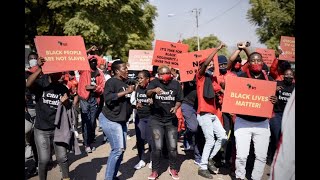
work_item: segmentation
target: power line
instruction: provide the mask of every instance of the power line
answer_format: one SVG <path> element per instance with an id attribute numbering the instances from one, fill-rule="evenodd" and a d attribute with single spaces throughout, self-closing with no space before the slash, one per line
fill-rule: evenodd
<path id="1" fill-rule="evenodd" d="M 217 18 L 223 15 L 229 11 L 234 8 L 239 4 L 240 4 L 241 0 L 239 0 L 236 4 L 231 7 L 220 14 L 214 17 L 205 23 L 201 24 L 200 26 L 206 25 L 207 24 L 211 22 Z"/>

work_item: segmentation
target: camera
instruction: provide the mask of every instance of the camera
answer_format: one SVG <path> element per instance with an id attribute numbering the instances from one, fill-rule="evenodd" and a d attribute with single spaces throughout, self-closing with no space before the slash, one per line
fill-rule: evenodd
<path id="1" fill-rule="evenodd" d="M 245 44 L 246 47 L 248 47 L 252 44 L 248 41 L 246 41 Z"/>

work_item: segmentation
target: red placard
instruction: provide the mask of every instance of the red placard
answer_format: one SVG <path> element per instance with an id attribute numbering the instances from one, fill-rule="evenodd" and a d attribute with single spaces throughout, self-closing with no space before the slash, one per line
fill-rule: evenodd
<path id="1" fill-rule="evenodd" d="M 36 36 L 36 38 L 34 39 L 38 55 L 46 59 L 46 61 L 43 66 L 42 70 L 44 74 L 59 72 L 79 70 L 90 70 L 83 38 L 80 36 Z"/>
<path id="2" fill-rule="evenodd" d="M 129 53 L 128 64 L 129 62 L 129 70 L 147 70 L 152 71 L 152 66 L 153 50 L 130 50 Z"/>
<path id="3" fill-rule="evenodd" d="M 209 49 L 192 52 L 187 53 L 177 54 L 177 56 L 179 64 L 180 82 L 184 82 L 193 80 L 194 76 L 198 70 L 199 68 L 199 61 L 207 58 L 215 49 L 216 48 L 211 48 L 213 49 Z M 218 68 L 219 70 L 217 55 L 215 55 L 213 59 L 214 59 L 215 73 Z"/>
<path id="4" fill-rule="evenodd" d="M 249 115 L 270 118 L 272 117 L 273 105 L 269 99 L 270 96 L 275 95 L 276 89 L 276 82 L 272 81 L 260 80 L 249 78 L 244 78 L 232 76 L 226 76 L 226 85 L 225 89 L 223 102 L 222 107 L 222 112 L 234 113 L 237 114 Z"/>
<path id="5" fill-rule="evenodd" d="M 157 66 L 164 65 L 168 65 L 173 68 L 178 68 L 178 61 L 176 55 L 179 54 L 188 52 L 188 50 L 189 46 L 187 44 L 177 43 L 159 40 L 156 40 L 153 57 L 152 62 L 152 64 Z"/>
<path id="6" fill-rule="evenodd" d="M 256 52 L 259 52 L 262 56 L 262 58 L 265 64 L 269 67 L 271 66 L 273 61 L 275 58 L 275 50 L 271 49 L 258 48 L 257 47 Z"/>
<path id="7" fill-rule="evenodd" d="M 279 59 L 282 60 L 295 61 L 295 37 L 281 36 L 280 45 L 281 49 L 283 52 L 283 53 L 279 55 Z"/>

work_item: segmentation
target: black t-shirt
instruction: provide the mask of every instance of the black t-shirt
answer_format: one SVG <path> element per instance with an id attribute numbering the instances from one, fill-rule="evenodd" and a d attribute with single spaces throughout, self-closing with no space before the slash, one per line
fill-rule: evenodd
<path id="1" fill-rule="evenodd" d="M 184 82 L 183 85 L 184 85 L 183 90 L 183 94 L 184 98 L 183 99 L 183 103 L 185 103 L 189 104 L 195 108 L 193 109 L 197 109 L 198 105 L 197 98 L 196 85 L 196 81 L 187 81 L 189 82 Z"/>
<path id="2" fill-rule="evenodd" d="M 137 113 L 139 117 L 140 118 L 144 118 L 150 116 L 151 112 L 151 108 L 147 100 L 148 100 L 148 98 L 146 94 L 147 90 L 143 88 L 142 88 L 139 86 L 136 90 L 136 101 L 142 104 L 142 108 L 138 109 L 137 108 Z"/>
<path id="3" fill-rule="evenodd" d="M 174 80 L 171 80 L 168 84 L 164 84 L 160 82 L 158 78 L 155 78 L 155 79 L 151 81 L 147 87 L 147 90 L 150 90 L 159 87 L 164 91 L 161 95 L 154 94 L 152 98 L 153 98 L 153 104 L 151 109 L 152 119 L 153 120 L 165 123 L 169 122 L 175 119 L 176 119 L 176 115 L 170 112 L 171 108 L 174 107 L 177 101 L 181 103 L 183 96 L 181 87 L 178 81 Z"/>
<path id="4" fill-rule="evenodd" d="M 131 94 L 128 94 L 119 98 L 118 99 L 117 93 L 125 91 L 127 87 L 129 86 L 122 81 L 116 78 L 112 77 L 113 78 L 108 79 L 106 83 L 105 84 L 104 93 L 105 105 L 102 110 L 102 112 L 106 118 L 112 121 L 126 123 L 129 119 L 130 114 L 132 113 L 132 109 L 130 101 Z"/>
<path id="5" fill-rule="evenodd" d="M 256 122 L 260 122 L 265 120 L 268 118 L 255 116 L 245 115 L 237 114 L 237 116 L 244 119 L 248 121 Z M 254 78 L 254 76 L 252 73 L 251 76 L 254 79 L 266 80 L 264 75 L 262 73 L 258 78 Z M 244 72 L 240 74 L 239 77 L 248 78 L 249 78 L 246 72 Z M 269 81 L 274 81 L 274 80 L 271 76 L 267 76 Z"/>
<path id="6" fill-rule="evenodd" d="M 33 85 L 32 84 L 32 89 L 35 95 L 36 105 L 35 107 L 37 116 L 36 115 L 35 126 L 36 128 L 42 130 L 53 130 L 55 127 L 54 123 L 56 114 L 57 108 L 60 102 L 60 97 L 64 95 L 66 92 L 68 95 L 68 89 L 65 85 L 58 83 L 49 83 L 48 79 L 48 75 L 42 75 L 40 78 L 36 79 Z"/>
<path id="7" fill-rule="evenodd" d="M 276 92 L 276 95 L 278 99 L 278 101 L 274 106 L 274 112 L 284 112 L 284 109 L 288 100 L 290 97 L 294 89 L 295 85 L 293 82 L 291 85 L 287 85 L 283 82 L 285 81 L 277 81 L 277 86 L 280 86 L 284 88 Z"/>

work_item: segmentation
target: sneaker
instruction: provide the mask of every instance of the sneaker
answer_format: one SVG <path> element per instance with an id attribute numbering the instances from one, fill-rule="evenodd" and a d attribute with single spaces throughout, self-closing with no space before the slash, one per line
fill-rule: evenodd
<path id="1" fill-rule="evenodd" d="M 85 149 L 86 153 L 92 153 L 92 151 L 90 147 L 86 147 Z"/>
<path id="2" fill-rule="evenodd" d="M 179 179 L 178 172 L 177 170 L 169 168 L 169 173 L 174 180 L 178 180 Z"/>
<path id="3" fill-rule="evenodd" d="M 158 175 L 159 174 L 155 171 L 154 170 L 151 174 L 151 175 L 148 176 L 148 180 L 153 180 L 157 179 Z"/>
<path id="4" fill-rule="evenodd" d="M 140 160 L 139 163 L 134 166 L 134 169 L 138 170 L 146 166 L 146 163 L 142 160 Z"/>
<path id="5" fill-rule="evenodd" d="M 218 169 L 214 164 L 213 160 L 211 159 L 209 159 L 208 162 L 208 169 L 211 173 L 216 174 L 218 173 Z"/>
<path id="6" fill-rule="evenodd" d="M 198 171 L 198 175 L 199 175 L 205 178 L 209 179 L 213 179 L 213 177 L 210 173 L 209 170 L 205 169 L 207 170 L 203 170 L 199 168 Z"/>
<path id="7" fill-rule="evenodd" d="M 152 161 L 150 161 L 149 166 L 148 164 L 149 169 L 152 169 Z"/>

